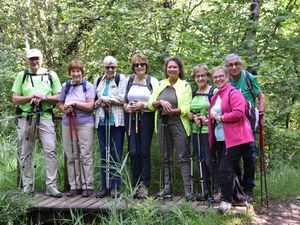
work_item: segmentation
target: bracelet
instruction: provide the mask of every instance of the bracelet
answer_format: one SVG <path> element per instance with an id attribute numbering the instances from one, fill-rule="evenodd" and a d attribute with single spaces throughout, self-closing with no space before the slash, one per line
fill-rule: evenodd
<path id="1" fill-rule="evenodd" d="M 48 96 L 45 96 L 45 101 L 48 101 Z"/>
<path id="2" fill-rule="evenodd" d="M 264 115 L 264 111 L 259 111 L 259 115 Z"/>

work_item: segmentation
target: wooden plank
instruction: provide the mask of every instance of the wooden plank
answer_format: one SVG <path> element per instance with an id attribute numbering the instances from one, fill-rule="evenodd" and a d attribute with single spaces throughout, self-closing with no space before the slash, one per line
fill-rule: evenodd
<path id="1" fill-rule="evenodd" d="M 51 207 L 56 208 L 63 209 L 67 209 L 71 208 L 68 206 L 72 203 L 77 201 L 83 197 L 80 195 L 76 195 L 78 196 L 70 197 L 64 197 L 63 200 L 65 201 L 57 202 L 59 204 L 57 205 L 52 204 Z"/>
<path id="2" fill-rule="evenodd" d="M 88 207 L 90 209 L 101 209 L 99 208 L 103 209 L 102 205 L 103 205 L 112 199 L 110 197 L 106 197 L 104 198 L 99 198 L 98 201 Z"/>
<path id="3" fill-rule="evenodd" d="M 84 208 L 88 208 L 87 209 L 92 205 L 99 201 L 99 198 L 93 197 L 91 198 L 89 198 L 88 201 L 85 202 L 78 205 L 77 208 L 82 208 L 80 209 Z"/>
<path id="4" fill-rule="evenodd" d="M 69 203 L 69 208 L 78 208 L 79 205 L 83 204 L 89 200 L 95 198 L 92 196 L 90 197 L 82 197 L 76 201 L 71 203 L 70 205 Z"/>
<path id="5" fill-rule="evenodd" d="M 47 205 L 56 200 L 58 199 L 56 198 L 50 197 L 42 201 L 37 203 L 36 206 L 36 207 L 41 208 L 47 207 Z"/>

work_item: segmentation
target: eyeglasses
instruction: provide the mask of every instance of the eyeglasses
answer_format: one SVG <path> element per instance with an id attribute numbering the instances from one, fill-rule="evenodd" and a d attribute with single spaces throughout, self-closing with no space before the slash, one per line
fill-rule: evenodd
<path id="1" fill-rule="evenodd" d="M 29 60 L 34 61 L 39 60 L 39 57 L 33 57 L 29 58 Z"/>
<path id="2" fill-rule="evenodd" d="M 221 79 L 225 77 L 226 75 L 225 74 L 221 74 L 221 75 L 211 77 L 213 78 L 213 80 Z"/>
<path id="3" fill-rule="evenodd" d="M 106 71 L 107 70 L 111 70 L 109 69 L 114 70 L 116 69 L 116 66 L 105 66 Z"/>
<path id="4" fill-rule="evenodd" d="M 136 63 L 132 65 L 136 68 L 140 67 L 144 67 L 148 64 L 144 63 Z"/>
<path id="5" fill-rule="evenodd" d="M 196 73 L 195 78 L 203 78 L 207 77 L 207 74 L 197 74 Z"/>
<path id="6" fill-rule="evenodd" d="M 233 68 L 233 66 L 237 67 L 241 65 L 241 63 L 239 62 L 234 62 L 236 63 L 231 63 L 227 65 L 228 66 L 226 67 Z"/>

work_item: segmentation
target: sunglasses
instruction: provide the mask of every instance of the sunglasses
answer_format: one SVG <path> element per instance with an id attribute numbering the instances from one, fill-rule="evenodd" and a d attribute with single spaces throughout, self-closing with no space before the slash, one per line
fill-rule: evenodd
<path id="1" fill-rule="evenodd" d="M 109 69 L 113 70 L 116 69 L 116 66 L 105 66 L 106 71 L 107 70 L 111 70 Z"/>
<path id="2" fill-rule="evenodd" d="M 136 63 L 132 65 L 136 68 L 140 67 L 144 67 L 148 64 L 144 63 Z"/>
<path id="3" fill-rule="evenodd" d="M 39 60 L 39 57 L 33 57 L 29 58 L 29 60 L 34 61 Z"/>

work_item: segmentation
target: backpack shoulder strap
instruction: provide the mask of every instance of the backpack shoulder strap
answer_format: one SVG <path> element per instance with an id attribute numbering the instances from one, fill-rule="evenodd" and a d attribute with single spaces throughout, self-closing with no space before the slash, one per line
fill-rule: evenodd
<path id="1" fill-rule="evenodd" d="M 210 88 L 207 96 L 208 96 L 209 103 L 211 103 L 211 100 L 214 93 L 215 87 L 216 86 L 211 86 Z"/>
<path id="2" fill-rule="evenodd" d="M 147 75 L 146 79 L 146 83 L 147 87 L 152 94 L 152 92 L 153 88 L 151 82 L 151 75 Z"/>
<path id="3" fill-rule="evenodd" d="M 101 80 L 102 80 L 103 76 L 103 75 L 102 75 L 98 77 L 96 81 L 96 88 L 95 86 L 96 90 L 99 85 Z"/>
<path id="4" fill-rule="evenodd" d="M 71 85 L 71 80 L 69 80 L 66 82 L 65 91 L 65 98 L 66 96 L 67 95 L 72 84 Z"/>
<path id="5" fill-rule="evenodd" d="M 197 87 L 193 89 L 192 92 L 192 98 L 194 98 L 197 94 L 198 87 L 197 89 Z"/>
<path id="6" fill-rule="evenodd" d="M 126 86 L 125 101 L 128 102 L 128 97 L 127 99 L 128 93 L 132 85 L 134 79 L 134 75 L 131 75 L 128 80 L 127 86 Z"/>
<path id="7" fill-rule="evenodd" d="M 86 92 L 87 92 L 87 82 L 84 78 L 82 81 L 83 91 Z"/>
<path id="8" fill-rule="evenodd" d="M 248 90 L 249 90 L 254 100 L 255 103 L 255 95 L 252 88 L 252 82 L 250 78 L 250 76 L 247 70 L 243 70 L 244 72 L 244 74 Z"/>
<path id="9" fill-rule="evenodd" d="M 50 82 L 51 87 L 53 87 L 53 82 L 52 78 L 51 69 L 49 68 L 48 67 L 47 72 L 48 78 Z"/>
<path id="10" fill-rule="evenodd" d="M 119 85 L 120 79 L 120 73 L 116 73 L 115 78 L 115 82 L 118 88 Z"/>
<path id="11" fill-rule="evenodd" d="M 29 74 L 29 70 L 27 67 L 24 71 L 22 82 L 21 84 L 23 84 L 25 82 L 26 78 Z"/>

